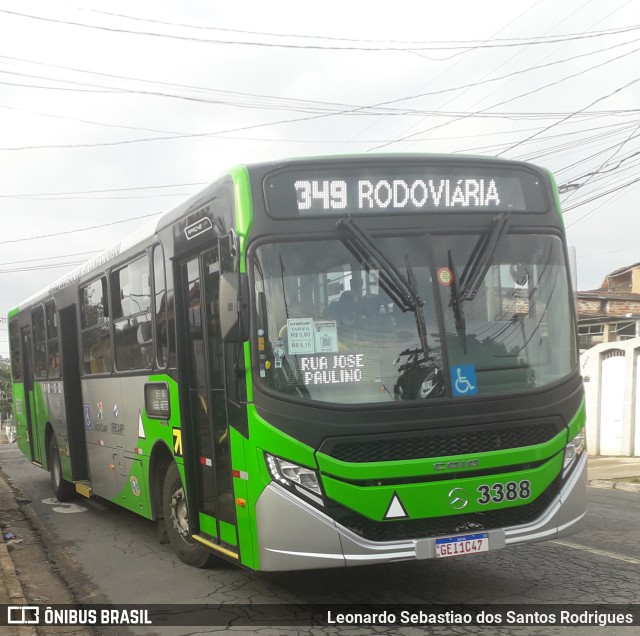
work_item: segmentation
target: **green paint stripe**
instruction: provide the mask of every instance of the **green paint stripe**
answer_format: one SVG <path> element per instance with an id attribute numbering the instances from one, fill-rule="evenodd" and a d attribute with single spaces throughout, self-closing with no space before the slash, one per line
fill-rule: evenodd
<path id="1" fill-rule="evenodd" d="M 212 537 L 218 538 L 216 522 L 215 518 L 214 518 L 202 513 L 199 513 L 199 519 L 200 529 L 207 534 Z"/>
<path id="2" fill-rule="evenodd" d="M 238 544 L 236 526 L 223 521 L 219 521 L 220 529 L 220 539 L 230 545 L 237 546 Z"/>
<path id="3" fill-rule="evenodd" d="M 312 468 L 317 467 L 313 449 L 292 437 L 280 431 L 258 415 L 254 405 L 249 403 L 247 410 L 250 432 L 250 439 L 257 449 L 261 449 L 304 466 Z"/>
<path id="4" fill-rule="evenodd" d="M 581 428 L 586 427 L 586 404 L 584 398 L 576 414 L 569 424 L 568 429 L 568 441 L 572 439 L 577 435 Z"/>
<path id="5" fill-rule="evenodd" d="M 246 265 L 244 256 L 246 253 L 246 246 L 253 219 L 253 207 L 250 183 L 249 170 L 244 166 L 240 166 L 228 172 L 233 179 L 235 199 L 235 223 L 240 245 L 240 272 L 246 272 Z"/>
<path id="6" fill-rule="evenodd" d="M 543 493 L 558 475 L 562 467 L 563 456 L 561 452 L 538 469 L 494 475 L 426 483 L 368 487 L 356 486 L 327 477 L 322 480 L 326 496 L 365 517 L 382 522 L 394 496 L 398 497 L 410 519 L 417 519 L 473 513 L 513 507 L 530 503 Z M 505 493 L 509 492 L 507 485 L 510 481 L 515 485 L 510 491 L 517 494 L 511 502 L 505 497 L 499 502 L 491 501 L 483 506 L 477 501 L 481 494 L 477 489 L 481 486 L 487 486 L 492 489 L 498 484 L 502 485 Z M 462 510 L 456 510 L 450 505 L 451 494 L 453 489 L 461 489 L 460 495 L 464 496 L 468 502 Z M 497 490 L 491 490 L 492 495 L 496 495 Z"/>

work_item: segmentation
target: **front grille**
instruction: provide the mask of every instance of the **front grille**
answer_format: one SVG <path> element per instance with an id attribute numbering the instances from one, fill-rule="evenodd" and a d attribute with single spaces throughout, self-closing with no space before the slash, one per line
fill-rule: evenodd
<path id="1" fill-rule="evenodd" d="M 532 503 L 511 508 L 435 518 L 378 522 L 356 515 L 352 511 L 336 506 L 329 513 L 339 523 L 358 535 L 368 540 L 379 542 L 397 541 L 424 538 L 465 532 L 482 531 L 530 523 L 544 512 L 558 492 L 558 483 L 557 481 Z"/>
<path id="2" fill-rule="evenodd" d="M 395 461 L 460 455 L 509 449 L 542 444 L 554 437 L 560 430 L 551 422 L 538 422 L 522 426 L 513 425 L 509 427 L 460 431 L 438 431 L 400 436 L 396 435 L 381 435 L 374 438 L 343 441 L 327 440 L 320 450 L 336 459 L 353 463 Z"/>

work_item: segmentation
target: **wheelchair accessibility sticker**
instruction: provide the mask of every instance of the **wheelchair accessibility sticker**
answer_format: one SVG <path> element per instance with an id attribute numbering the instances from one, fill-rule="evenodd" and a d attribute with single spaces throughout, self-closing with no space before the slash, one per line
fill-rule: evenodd
<path id="1" fill-rule="evenodd" d="M 459 365 L 451 367 L 451 376 L 452 392 L 454 396 L 462 396 L 475 395 L 478 393 L 476 376 L 476 370 L 474 365 Z"/>

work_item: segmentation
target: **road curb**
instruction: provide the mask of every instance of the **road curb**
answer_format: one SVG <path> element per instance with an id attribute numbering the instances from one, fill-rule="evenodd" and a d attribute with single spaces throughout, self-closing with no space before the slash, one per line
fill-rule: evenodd
<path id="1" fill-rule="evenodd" d="M 8 604 L 25 604 L 27 603 L 23 588 L 18 578 L 13 561 L 4 538 L 4 534 L 9 526 L 5 525 L 0 532 L 0 570 L 2 574 L 2 580 L 0 583 L 4 585 L 8 593 Z M 0 512 L 16 507 L 14 492 L 3 474 L 0 470 L 0 492 L 3 505 Z"/>
<path id="2" fill-rule="evenodd" d="M 7 603 L 7 605 L 28 605 L 26 597 L 3 535 L 4 531 L 0 531 L 0 574 L 2 578 L 0 582 L 0 588 L 4 586 L 4 590 L 0 589 L 0 594 L 2 601 Z M 14 636 L 34 636 L 37 632 L 29 626 L 19 625 L 15 625 L 15 631 L 12 632 Z M 6 489 L 11 490 L 4 480 L 2 474 L 0 474 L 0 480 Z M 12 636 L 10 631 L 6 631 L 7 636 Z M 5 599 L 3 592 L 6 590 L 7 597 Z"/>
<path id="3" fill-rule="evenodd" d="M 27 604 L 26 598 L 14 566 L 13 561 L 9 553 L 8 548 L 2 536 L 0 536 L 0 568 L 4 585 L 7 589 L 9 597 L 8 604 L 15 605 L 22 605 Z"/>
<path id="4" fill-rule="evenodd" d="M 606 488 L 630 492 L 640 492 L 640 484 L 601 479 L 594 479 L 592 480 L 588 480 L 588 486 L 598 488 Z"/>

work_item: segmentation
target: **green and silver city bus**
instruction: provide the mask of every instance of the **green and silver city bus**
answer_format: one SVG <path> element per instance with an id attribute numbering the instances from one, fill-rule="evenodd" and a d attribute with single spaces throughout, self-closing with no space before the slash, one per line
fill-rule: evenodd
<path id="1" fill-rule="evenodd" d="M 525 163 L 476 157 L 425 155 L 379 155 L 292 160 L 236 167 L 192 198 L 20 304 L 9 315 L 14 400 L 19 449 L 49 472 L 57 498 L 96 495 L 160 523 L 182 561 L 202 568 L 216 555 L 255 570 L 311 569 L 481 553 L 511 545 L 560 537 L 581 529 L 586 513 L 585 407 L 576 346 L 575 310 L 557 190 L 549 172 Z"/>

